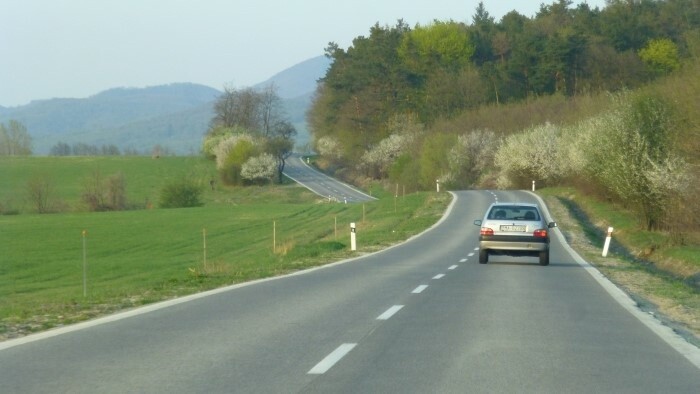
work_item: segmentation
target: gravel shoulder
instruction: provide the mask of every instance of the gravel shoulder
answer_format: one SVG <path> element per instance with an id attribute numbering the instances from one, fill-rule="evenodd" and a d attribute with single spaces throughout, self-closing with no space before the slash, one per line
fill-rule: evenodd
<path id="1" fill-rule="evenodd" d="M 606 258 L 602 258 L 600 246 L 594 245 L 588 234 L 600 232 L 595 225 L 585 223 L 582 219 L 583 212 L 564 204 L 558 197 L 546 196 L 544 200 L 571 247 L 615 284 L 633 298 L 643 311 L 652 314 L 662 322 L 670 327 L 689 342 L 700 348 L 700 295 L 697 290 L 684 284 L 680 281 L 655 270 L 652 265 L 639 260 L 633 261 L 625 257 L 623 253 L 616 253 L 613 248 Z"/>

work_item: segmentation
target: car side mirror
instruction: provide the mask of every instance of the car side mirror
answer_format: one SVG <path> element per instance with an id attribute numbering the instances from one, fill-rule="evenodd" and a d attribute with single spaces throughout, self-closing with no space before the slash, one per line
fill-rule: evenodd
<path id="1" fill-rule="evenodd" d="M 482 224 L 482 220 L 475 220 L 474 223 L 474 225 L 479 226 L 483 225 Z"/>
<path id="2" fill-rule="evenodd" d="M 548 228 L 553 228 L 558 227 L 557 223 L 555 222 L 549 222 L 548 224 Z"/>

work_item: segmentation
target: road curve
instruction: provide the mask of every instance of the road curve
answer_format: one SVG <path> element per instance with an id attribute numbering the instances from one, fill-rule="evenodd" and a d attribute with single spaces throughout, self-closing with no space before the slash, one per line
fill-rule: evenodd
<path id="1" fill-rule="evenodd" d="M 0 345 L 0 389 L 2 393 L 115 392 L 183 393 L 378 392 L 575 392 L 696 393 L 700 383 L 700 368 L 691 361 L 697 353 L 683 355 L 614 299 L 572 256 L 559 237 L 553 237 L 550 266 L 540 267 L 536 259 L 493 256 L 488 265 L 477 264 L 478 228 L 472 224 L 493 200 L 537 202 L 533 194 L 516 191 L 470 191 L 455 193 L 456 200 L 438 226 L 408 242 L 378 253 L 290 276 L 229 288 L 180 302 L 148 307 L 149 313 L 134 313 L 42 339 Z"/>
<path id="2" fill-rule="evenodd" d="M 293 155 L 287 161 L 285 167 L 284 174 L 291 179 L 322 197 L 331 199 L 333 201 L 348 203 L 361 202 L 374 200 L 377 199 L 351 186 L 326 175 L 314 169 L 305 162 L 301 156 L 297 155 Z"/>

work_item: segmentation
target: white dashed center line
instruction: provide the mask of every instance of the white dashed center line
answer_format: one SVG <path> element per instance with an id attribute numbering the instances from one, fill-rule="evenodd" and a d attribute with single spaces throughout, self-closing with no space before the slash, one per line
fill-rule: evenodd
<path id="1" fill-rule="evenodd" d="M 443 278 L 446 275 L 444 274 L 439 274 L 433 277 L 434 281 L 435 280 Z"/>
<path id="2" fill-rule="evenodd" d="M 475 255 L 475 253 L 469 253 L 468 256 L 471 257 Z"/>
<path id="3" fill-rule="evenodd" d="M 323 374 L 331 368 L 354 348 L 358 344 L 354 343 L 347 343 L 340 346 L 320 362 L 309 371 L 308 374 Z"/>
<path id="4" fill-rule="evenodd" d="M 449 267 L 448 270 L 454 270 L 459 267 L 458 266 L 458 265 L 453 265 Z"/>
<path id="5" fill-rule="evenodd" d="M 464 258 L 459 261 L 460 263 L 464 263 L 468 261 L 466 260 L 468 259 Z"/>
<path id="6" fill-rule="evenodd" d="M 382 314 L 376 318 L 378 319 L 376 320 L 387 320 L 390 318 L 405 306 L 403 305 L 394 305 Z"/>
<path id="7" fill-rule="evenodd" d="M 428 286 L 429 285 L 420 285 L 411 292 L 414 294 L 418 294 L 424 291 Z"/>

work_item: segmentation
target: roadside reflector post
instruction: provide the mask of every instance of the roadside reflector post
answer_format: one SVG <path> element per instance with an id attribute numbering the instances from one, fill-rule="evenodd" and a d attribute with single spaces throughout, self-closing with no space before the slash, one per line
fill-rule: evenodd
<path id="1" fill-rule="evenodd" d="M 532 190 L 534 193 L 535 189 L 535 180 L 533 180 L 532 183 Z"/>
<path id="2" fill-rule="evenodd" d="M 440 190 L 440 182 L 438 178 L 436 181 L 436 190 L 439 194 Z"/>
<path id="3" fill-rule="evenodd" d="M 353 221 L 351 224 L 350 222 L 351 240 L 351 251 L 356 251 L 356 225 Z"/>
<path id="4" fill-rule="evenodd" d="M 607 256 L 611 240 L 612 233 L 613 231 L 613 227 L 608 227 L 607 234 L 605 241 L 603 250 L 602 255 L 602 257 L 606 257 Z"/>
<path id="5" fill-rule="evenodd" d="M 203 263 L 205 271 L 206 271 L 207 267 L 207 263 L 206 246 L 206 229 L 204 228 L 202 229 L 203 243 Z"/>
<path id="6" fill-rule="evenodd" d="M 82 233 L 83 255 L 83 296 L 87 298 L 87 270 L 86 249 L 86 241 L 87 231 L 83 229 Z"/>

